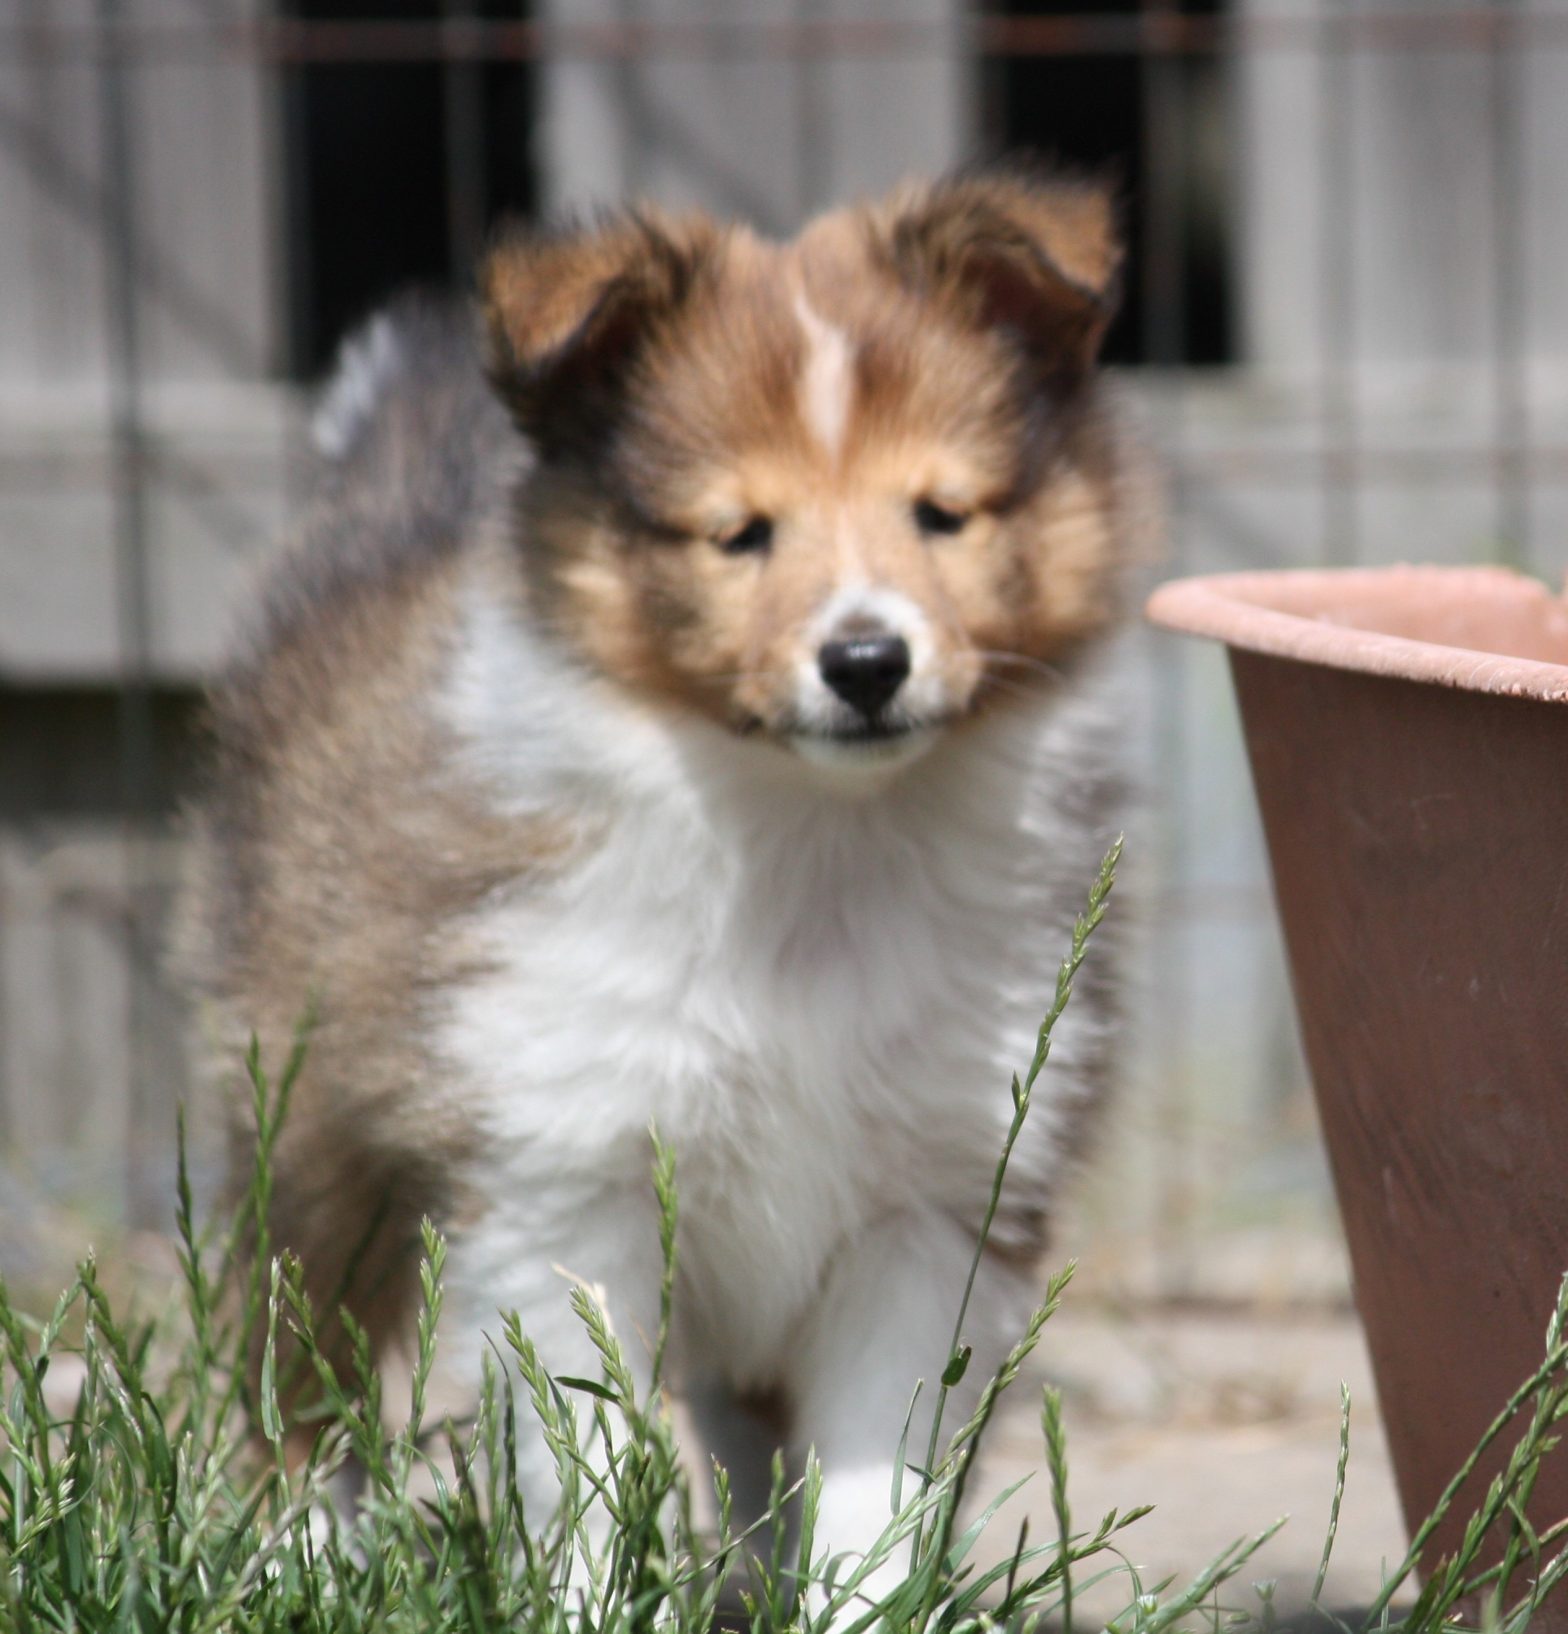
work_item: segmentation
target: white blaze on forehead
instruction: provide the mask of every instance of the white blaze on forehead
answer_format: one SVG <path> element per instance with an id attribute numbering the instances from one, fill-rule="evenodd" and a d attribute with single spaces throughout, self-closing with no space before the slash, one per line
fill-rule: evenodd
<path id="1" fill-rule="evenodd" d="M 853 382 L 853 355 L 847 336 L 836 326 L 826 321 L 812 308 L 803 294 L 796 294 L 794 307 L 807 341 L 807 358 L 801 381 L 802 412 L 807 425 L 829 455 L 836 455 L 841 445 L 849 411 Z"/>
<path id="2" fill-rule="evenodd" d="M 858 579 L 852 579 L 839 585 L 817 611 L 811 623 L 810 634 L 814 642 L 830 639 L 845 626 L 872 626 L 903 637 L 911 642 L 928 639 L 929 623 L 921 608 L 904 593 L 888 586 L 870 584 Z"/>

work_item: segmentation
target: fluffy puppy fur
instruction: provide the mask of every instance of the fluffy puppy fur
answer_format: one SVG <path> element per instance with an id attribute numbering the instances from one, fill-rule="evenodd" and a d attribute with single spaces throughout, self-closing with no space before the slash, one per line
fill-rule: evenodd
<path id="1" fill-rule="evenodd" d="M 814 1445 L 825 1467 L 820 1537 L 836 1549 L 863 1549 L 885 1522 L 892 1461 L 915 1379 L 937 1376 L 1007 1121 L 1009 1073 L 1026 1058 L 1073 915 L 1113 829 L 1112 712 L 1099 640 L 1114 619 L 1129 530 L 1123 441 L 1093 368 L 1112 302 L 1119 251 L 1105 194 L 1080 184 L 994 171 L 906 189 L 883 202 L 821 217 L 786 245 L 697 216 L 631 211 L 586 227 L 505 237 L 487 261 L 483 297 L 489 383 L 466 321 L 417 305 L 383 316 L 351 347 L 324 409 L 320 491 L 213 706 L 216 763 L 199 823 L 196 968 L 236 1038 L 255 1030 L 274 1059 L 310 1003 L 320 1018 L 277 1161 L 274 1239 L 299 1253 L 319 1307 L 342 1296 L 385 1358 L 407 1343 L 419 1220 L 428 1214 L 450 1238 L 442 1405 L 461 1411 L 500 1309 L 515 1310 L 554 1370 L 596 1371 L 557 1267 L 601 1285 L 634 1363 L 645 1365 L 660 1281 L 648 1125 L 676 1148 L 682 1202 L 674 1364 L 724 1456 L 739 1456 L 728 1400 L 769 1392 L 794 1450 Z M 1018 1329 L 1059 1182 L 1103 1075 L 1107 996 L 1092 972 L 1074 1006 L 1013 1165 L 971 1310 L 969 1390 Z M 522 1477 L 536 1519 L 555 1495 L 549 1457 L 524 1431 Z"/>

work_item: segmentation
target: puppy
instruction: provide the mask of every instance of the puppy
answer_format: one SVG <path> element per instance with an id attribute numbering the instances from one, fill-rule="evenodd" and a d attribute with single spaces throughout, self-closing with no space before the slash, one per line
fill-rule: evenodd
<path id="1" fill-rule="evenodd" d="M 319 427 L 326 458 L 316 498 L 213 705 L 216 755 L 199 827 L 198 954 L 204 984 L 238 1039 L 254 1031 L 274 1060 L 307 1006 L 319 1017 L 277 1159 L 274 1240 L 297 1251 L 319 1309 L 346 1303 L 384 1358 L 409 1344 L 421 1217 L 448 1235 L 442 1405 L 473 1401 L 485 1337 L 514 1309 L 552 1371 L 598 1371 L 559 1268 L 599 1285 L 633 1365 L 646 1372 L 661 1275 L 648 1127 L 676 1150 L 681 1215 L 672 1363 L 728 1459 L 725 1401 L 765 1392 L 781 1404 L 789 1448 L 815 1447 L 824 1470 L 819 1539 L 834 1550 L 864 1550 L 886 1523 L 896 1448 L 917 1378 L 932 1401 L 1010 1111 L 1009 1074 L 1027 1058 L 1073 916 L 1113 830 L 1115 720 L 1100 645 L 1115 619 L 1130 526 L 1124 439 L 1095 374 L 1120 258 L 1108 197 L 1088 184 L 999 170 L 965 175 L 819 218 L 786 245 L 694 215 L 629 210 L 585 227 L 504 236 L 483 269 L 481 344 L 463 319 L 415 305 L 381 316 L 349 350 Z M 1026 1314 L 1052 1204 L 1104 1072 L 1108 994 L 1096 978 L 1082 984 L 1012 1165 L 972 1303 L 957 1421 Z M 527 1512 L 541 1525 L 558 1492 L 548 1451 L 524 1426 L 520 1454 Z"/>

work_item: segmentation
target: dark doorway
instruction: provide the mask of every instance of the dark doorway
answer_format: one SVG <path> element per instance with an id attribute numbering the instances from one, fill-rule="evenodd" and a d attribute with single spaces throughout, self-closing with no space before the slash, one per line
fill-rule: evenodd
<path id="1" fill-rule="evenodd" d="M 471 277 L 474 232 L 503 214 L 531 212 L 537 195 L 532 144 L 534 77 L 532 63 L 515 61 L 450 64 L 434 61 L 315 62 L 286 71 L 283 94 L 287 184 L 290 371 L 295 378 L 311 378 L 325 369 L 342 335 L 392 294 L 412 283 L 463 288 Z M 456 9 L 434 0 L 285 0 L 285 13 L 304 22 L 434 21 Z M 517 20 L 526 13 L 516 0 L 464 0 L 462 14 L 488 20 Z"/>
<path id="2" fill-rule="evenodd" d="M 1031 150 L 1073 166 L 1108 171 L 1119 180 L 1125 199 L 1130 258 L 1121 311 L 1106 346 L 1113 362 L 1219 364 L 1234 360 L 1230 227 L 1228 59 L 1218 55 L 1181 55 L 1146 61 L 1131 50 L 1079 56 L 997 57 L 984 64 L 989 146 L 1000 151 Z M 1159 170 L 1168 177 L 1178 225 L 1179 252 L 1162 286 L 1151 263 L 1152 152 L 1159 152 Z M 1133 0 L 1005 0 L 997 9 L 1012 17 L 1055 15 L 1126 17 L 1143 9 Z M 1175 308 L 1151 324 L 1151 288 L 1173 290 Z M 1210 15 L 1223 10 L 1223 0 L 1182 0 L 1177 9 L 1187 14 Z M 1169 142 L 1175 151 L 1155 149 L 1156 141 Z"/>

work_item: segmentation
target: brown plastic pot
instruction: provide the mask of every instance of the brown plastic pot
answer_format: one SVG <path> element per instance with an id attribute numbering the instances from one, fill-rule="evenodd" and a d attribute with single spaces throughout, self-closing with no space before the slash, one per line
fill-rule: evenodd
<path id="1" fill-rule="evenodd" d="M 1412 1528 L 1425 1518 L 1496 1412 L 1542 1358 L 1545 1327 L 1568 1261 L 1568 604 L 1535 582 L 1498 568 L 1405 568 L 1228 575 L 1169 583 L 1151 598 L 1153 622 L 1227 643 L 1292 973 L 1294 990 L 1406 1521 Z M 1513 1443 L 1510 1435 L 1467 1486 L 1423 1557 L 1428 1567 L 1458 1544 L 1461 1527 Z M 1546 1459 L 1530 1510 L 1537 1528 L 1568 1515 L 1568 1450 Z M 1568 1629 L 1568 1601 L 1557 1595 L 1551 1626 Z"/>

